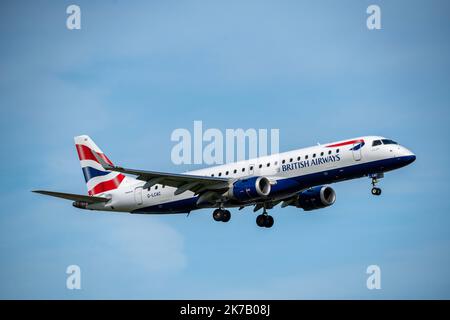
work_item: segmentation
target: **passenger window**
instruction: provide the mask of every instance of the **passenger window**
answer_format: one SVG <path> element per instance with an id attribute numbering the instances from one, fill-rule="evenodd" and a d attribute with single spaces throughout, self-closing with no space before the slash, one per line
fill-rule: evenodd
<path id="1" fill-rule="evenodd" d="M 339 149 L 336 149 L 336 153 L 339 153 Z"/>
<path id="2" fill-rule="evenodd" d="M 214 174 L 211 174 L 211 177 L 214 177 Z"/>
<path id="3" fill-rule="evenodd" d="M 235 175 L 237 172 L 237 170 L 235 168 L 233 172 L 234 172 Z"/>
<path id="4" fill-rule="evenodd" d="M 286 160 L 282 160 L 282 164 L 285 164 Z"/>
<path id="5" fill-rule="evenodd" d="M 221 176 L 222 174 L 223 173 L 219 172 L 218 176 Z"/>
<path id="6" fill-rule="evenodd" d="M 324 154 L 324 152 L 321 152 L 320 156 L 323 156 Z"/>
<path id="7" fill-rule="evenodd" d="M 374 140 L 372 144 L 373 148 L 375 146 L 381 145 L 382 144 L 381 140 Z"/>
<path id="8" fill-rule="evenodd" d="M 270 167 L 270 163 L 267 163 L 267 167 Z"/>
<path id="9" fill-rule="evenodd" d="M 309 156 L 307 155 L 306 154 L 305 159 L 308 159 Z"/>
<path id="10" fill-rule="evenodd" d="M 245 172 L 245 168 L 242 168 L 242 172 Z M 251 168 L 252 170 L 252 167 Z"/>
<path id="11" fill-rule="evenodd" d="M 229 173 L 229 171 L 226 171 L 225 175 L 228 175 Z"/>
<path id="12" fill-rule="evenodd" d="M 313 155 L 313 158 L 317 157 L 316 156 L 315 152 Z"/>
<path id="13" fill-rule="evenodd" d="M 158 185 L 156 185 L 155 188 L 156 191 L 158 189 Z"/>
<path id="14" fill-rule="evenodd" d="M 252 166 L 251 165 L 250 170 L 253 170 L 254 167 Z"/>
<path id="15" fill-rule="evenodd" d="M 290 158 L 290 162 L 293 162 L 293 158 Z"/>
<path id="16" fill-rule="evenodd" d="M 274 166 L 278 165 L 278 161 L 275 161 L 274 165 L 276 165 Z"/>
<path id="17" fill-rule="evenodd" d="M 329 149 L 328 154 L 331 155 L 332 151 L 330 150 Z"/>

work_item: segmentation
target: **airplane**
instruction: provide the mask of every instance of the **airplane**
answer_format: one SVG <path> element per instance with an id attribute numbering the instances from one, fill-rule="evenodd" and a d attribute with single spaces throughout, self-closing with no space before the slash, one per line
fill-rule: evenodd
<path id="1" fill-rule="evenodd" d="M 72 206 L 82 209 L 141 214 L 161 214 L 184 213 L 188 214 L 195 209 L 214 208 L 212 216 L 215 221 L 228 222 L 232 216 L 228 208 L 244 208 L 252 205 L 254 213 L 262 209 L 262 213 L 257 216 L 256 223 L 259 227 L 270 228 L 274 225 L 274 218 L 266 212 L 280 203 L 282 208 L 291 206 L 308 211 L 329 207 L 335 203 L 337 193 L 328 184 L 363 177 L 370 177 L 372 186 L 371 193 L 376 196 L 381 195 L 381 189 L 376 185 L 386 172 L 401 168 L 415 162 L 416 156 L 411 151 L 392 140 L 379 136 L 365 136 L 261 157 L 183 173 L 170 173 L 132 169 L 115 166 L 89 136 L 81 135 L 74 138 L 76 148 L 89 194 L 85 195 L 39 190 L 33 192 L 74 201 Z"/>

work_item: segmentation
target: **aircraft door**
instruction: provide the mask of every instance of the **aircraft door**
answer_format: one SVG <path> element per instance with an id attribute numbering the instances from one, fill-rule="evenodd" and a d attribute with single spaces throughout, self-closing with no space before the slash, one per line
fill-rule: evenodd
<path id="1" fill-rule="evenodd" d="M 361 142 L 356 142 L 355 144 L 354 142 L 352 149 L 353 159 L 356 161 L 360 161 L 362 158 L 361 150 L 362 144 Z"/>
<path id="2" fill-rule="evenodd" d="M 142 195 L 143 191 L 143 188 L 141 187 L 137 187 L 136 189 L 135 187 L 134 198 L 135 196 L 135 201 L 137 205 L 142 205 L 143 201 Z"/>

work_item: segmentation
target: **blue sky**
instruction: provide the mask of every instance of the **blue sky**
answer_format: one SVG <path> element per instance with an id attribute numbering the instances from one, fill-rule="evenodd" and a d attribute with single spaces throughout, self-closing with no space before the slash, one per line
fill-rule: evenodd
<path id="1" fill-rule="evenodd" d="M 449 5 L 447 1 L 329 1 L 77 1 L 82 13 L 82 30 L 70 31 L 65 27 L 67 1 L 2 1 L 0 13 L 0 125 L 4 152 L 1 158 L 0 271 L 0 298 L 136 298 L 140 299 L 201 298 L 248 298 L 299 299 L 322 298 L 390 299 L 397 298 L 450 298 L 450 209 L 447 192 L 449 179 L 448 158 L 450 83 Z M 419 159 L 411 166 L 388 174 L 382 182 L 383 196 L 371 197 L 368 178 L 334 185 L 338 197 L 334 206 L 305 215 L 297 208 L 274 209 L 275 225 L 271 230 L 257 228 L 250 208 L 233 214 L 230 223 L 214 223 L 210 210 L 201 210 L 189 215 L 161 216 L 95 213 L 77 210 L 68 202 L 32 194 L 30 190 L 39 188 L 86 194 L 85 186 L 73 143 L 73 136 L 88 133 L 113 161 L 132 167 L 153 170 L 181 172 L 199 167 L 171 163 L 171 132 L 177 128 L 192 128 L 194 120 L 202 120 L 205 128 L 280 128 L 280 151 L 362 135 L 377 134 L 391 137 L 414 151 Z M 73 263 L 82 267 L 82 290 L 67 291 L 65 269 Z M 366 7 L 378 3 L 382 13 L 382 30 L 370 31 L 366 28 Z M 380 265 L 382 290 L 367 290 L 365 268 L 372 264 Z"/>

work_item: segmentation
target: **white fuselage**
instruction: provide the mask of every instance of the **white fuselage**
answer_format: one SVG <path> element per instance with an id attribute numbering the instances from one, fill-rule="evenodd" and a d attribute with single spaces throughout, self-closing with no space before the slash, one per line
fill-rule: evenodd
<path id="1" fill-rule="evenodd" d="M 384 139 L 383 137 L 373 136 L 365 136 L 349 140 L 356 141 L 353 145 L 340 141 L 247 160 L 207 168 L 188 172 L 186 174 L 201 176 L 210 176 L 234 179 L 238 179 L 251 176 L 263 176 L 269 179 L 274 187 L 274 194 L 269 196 L 271 200 L 281 199 L 323 182 L 331 183 L 395 169 L 404 165 L 395 164 L 394 159 L 413 156 L 412 152 L 399 144 L 383 144 L 372 147 L 372 141 Z M 95 204 L 89 205 L 88 209 L 128 212 L 139 211 L 143 213 L 170 213 L 185 210 L 178 210 L 175 206 L 198 197 L 190 190 L 175 196 L 176 188 L 155 184 L 149 190 L 142 188 L 146 182 L 126 177 L 118 189 L 98 195 L 112 199 L 105 204 Z M 229 207 L 250 205 L 255 203 L 240 204 L 230 203 L 224 205 Z M 351 150 L 360 140 L 365 142 L 356 150 Z M 188 204 L 187 211 L 199 209 L 191 206 L 193 202 Z M 289 182 L 294 180 L 297 184 L 293 187 Z M 278 189 L 274 186 L 280 185 Z M 147 212 L 145 208 L 149 208 Z"/>

